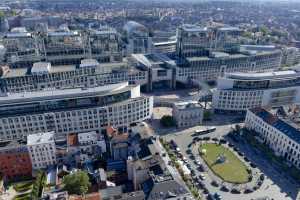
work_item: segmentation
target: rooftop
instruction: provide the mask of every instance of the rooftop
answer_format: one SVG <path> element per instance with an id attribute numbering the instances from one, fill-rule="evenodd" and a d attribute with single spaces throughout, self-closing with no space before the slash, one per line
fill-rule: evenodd
<path id="1" fill-rule="evenodd" d="M 36 145 L 41 144 L 54 142 L 54 132 L 45 132 L 43 133 L 31 134 L 27 136 L 27 145 Z"/>
<path id="2" fill-rule="evenodd" d="M 299 77 L 300 76 L 300 72 L 298 72 L 294 70 L 286 70 L 284 71 L 265 72 L 246 72 L 248 73 L 241 72 L 229 73 L 225 73 L 225 77 L 233 79 L 242 80 L 262 80 L 279 79 L 295 77 Z"/>
<path id="3" fill-rule="evenodd" d="M 95 63 L 91 62 L 84 61 L 84 63 L 82 63 L 81 67 L 92 66 L 96 68 L 96 70 L 99 69 L 99 71 L 103 71 L 101 69 L 105 68 L 108 69 L 120 69 L 124 68 L 127 64 L 126 62 L 119 62 L 103 63 L 96 65 Z M 16 68 L 14 69 L 9 69 L 9 70 L 5 75 L 4 73 L 3 78 L 9 78 L 27 76 L 31 76 L 31 74 L 27 72 L 30 71 L 26 68 Z M 68 72 L 75 71 L 80 68 L 75 67 L 77 66 L 75 65 L 52 65 L 50 69 L 48 71 L 50 74 L 53 73 Z"/>
<path id="4" fill-rule="evenodd" d="M 179 28 L 181 28 L 185 31 L 190 32 L 206 32 L 208 31 L 207 27 L 203 27 L 196 25 L 188 24 L 184 24 Z"/>
<path id="5" fill-rule="evenodd" d="M 186 109 L 202 108 L 201 104 L 200 104 L 196 101 L 186 101 L 184 102 L 178 102 L 174 103 L 174 105 L 176 108 L 181 110 Z"/>
<path id="6" fill-rule="evenodd" d="M 153 53 L 151 54 L 132 54 L 132 57 L 136 59 L 138 61 L 144 65 L 148 67 L 153 67 L 155 65 L 164 65 L 162 64 L 176 65 L 175 61 L 170 58 L 167 56 L 163 54 L 157 53 Z"/>
<path id="7" fill-rule="evenodd" d="M 281 119 L 277 116 L 266 110 L 262 108 L 252 108 L 254 109 L 250 109 L 250 111 L 260 118 L 265 122 L 274 127 L 281 132 L 291 139 L 295 141 L 296 143 L 300 144 L 300 131 L 298 130 L 299 126 L 289 120 L 285 120 Z"/>
<path id="8" fill-rule="evenodd" d="M 0 97 L 0 102 L 3 104 L 8 104 L 24 102 L 29 101 L 31 102 L 36 101 L 48 100 L 62 98 L 68 98 L 76 96 L 77 97 L 89 96 L 93 94 L 95 95 L 95 94 L 103 96 L 111 94 L 118 93 L 124 91 L 129 90 L 130 86 L 128 86 L 128 83 L 117 83 L 119 84 L 114 84 L 89 88 L 84 88 L 62 89 L 58 89 L 46 91 L 38 91 L 19 93 L 6 93 L 5 95 L 1 96 Z"/>
<path id="9" fill-rule="evenodd" d="M 0 151 L 3 150 L 11 149 L 15 149 L 19 147 L 26 146 L 26 142 L 22 140 L 14 140 L 10 141 L 0 142 Z"/>

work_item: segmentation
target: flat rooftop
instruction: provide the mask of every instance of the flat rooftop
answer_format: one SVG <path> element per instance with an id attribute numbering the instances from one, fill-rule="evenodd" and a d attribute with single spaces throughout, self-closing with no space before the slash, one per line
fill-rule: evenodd
<path id="1" fill-rule="evenodd" d="M 225 73 L 225 77 L 228 78 L 240 80 L 264 80 L 279 79 L 296 77 L 300 77 L 300 72 L 298 72 L 294 70 L 286 70 L 284 71 L 265 72 L 249 72 L 245 73 L 241 72 L 229 73 Z"/>
<path id="2" fill-rule="evenodd" d="M 174 105 L 177 109 L 182 110 L 187 109 L 202 108 L 201 104 L 200 104 L 196 101 L 186 101 L 184 102 L 180 102 L 174 103 Z"/>
<path id="3" fill-rule="evenodd" d="M 184 24 L 179 28 L 181 28 L 185 31 L 190 32 L 206 32 L 208 31 L 207 27 L 203 27 L 196 25 L 188 24 Z"/>
<path id="4" fill-rule="evenodd" d="M 43 133 L 31 134 L 27 136 L 27 145 L 35 145 L 49 143 L 54 142 L 54 132 L 45 132 Z"/>
<path id="5" fill-rule="evenodd" d="M 20 140 L 11 140 L 13 141 L 8 141 L 0 142 L 0 151 L 2 150 L 6 150 L 13 149 L 24 146 L 26 146 L 26 141 Z"/>
<path id="6" fill-rule="evenodd" d="M 124 91 L 130 90 L 132 87 L 127 85 L 129 84 L 125 82 L 126 83 L 121 83 L 102 86 L 95 87 L 91 88 L 83 88 L 63 89 L 59 89 L 43 91 L 24 92 L 22 93 L 7 93 L 3 96 L 0 96 L 0 102 L 2 105 L 5 104 L 9 104 L 25 102 L 30 102 L 46 100 L 61 99 L 66 98 L 77 97 L 81 97 L 94 95 L 96 94 L 102 96 L 118 93 Z"/>
<path id="7" fill-rule="evenodd" d="M 163 54 L 157 53 L 154 53 L 150 54 L 132 54 L 132 57 L 138 61 L 139 62 L 143 64 L 148 67 L 150 67 L 154 65 L 159 65 L 167 63 L 171 65 L 176 65 L 175 60 L 173 60 L 167 56 Z"/>
<path id="8" fill-rule="evenodd" d="M 14 69 L 9 69 L 8 73 L 3 74 L 3 78 L 10 78 L 26 76 L 30 76 L 33 74 L 29 74 L 29 69 L 27 68 L 18 68 Z M 78 70 L 81 68 L 77 68 L 76 65 L 52 65 L 49 71 L 50 75 L 52 73 L 69 72 Z M 119 68 L 121 68 L 127 66 L 127 63 L 125 62 L 113 62 L 111 63 L 100 63 L 99 65 L 95 66 L 96 70 L 99 69 L 100 72 L 102 68 L 114 69 Z"/>

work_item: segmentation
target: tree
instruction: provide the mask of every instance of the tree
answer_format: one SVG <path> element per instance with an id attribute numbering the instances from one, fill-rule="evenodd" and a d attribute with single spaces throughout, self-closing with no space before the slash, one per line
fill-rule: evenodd
<path id="1" fill-rule="evenodd" d="M 36 180 L 35 181 L 33 185 L 33 188 L 31 192 L 31 199 L 34 200 L 38 200 L 42 193 L 44 187 L 46 183 L 46 176 L 44 172 L 40 171 L 37 174 Z"/>
<path id="2" fill-rule="evenodd" d="M 86 172 L 80 170 L 74 173 L 68 175 L 63 178 L 64 189 L 68 191 L 70 195 L 71 194 L 75 194 L 82 195 L 86 194 L 88 190 L 91 185 L 89 178 Z"/>
<path id="3" fill-rule="evenodd" d="M 266 36 L 269 32 L 268 28 L 266 26 L 263 26 L 260 28 L 260 32 L 262 32 L 263 36 Z"/>
<path id="4" fill-rule="evenodd" d="M 239 124 L 236 124 L 235 126 L 235 130 L 237 134 L 240 134 L 241 128 Z"/>
<path id="5" fill-rule="evenodd" d="M 211 118 L 211 112 L 209 111 L 204 111 L 203 118 L 205 120 L 210 120 Z"/>
<path id="6" fill-rule="evenodd" d="M 173 117 L 169 115 L 165 115 L 161 118 L 160 122 L 162 126 L 166 127 L 170 127 L 175 126 L 175 121 Z"/>

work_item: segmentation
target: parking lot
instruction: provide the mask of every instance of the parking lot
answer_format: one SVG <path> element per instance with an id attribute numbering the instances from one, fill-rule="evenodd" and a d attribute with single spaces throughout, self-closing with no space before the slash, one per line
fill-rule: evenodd
<path id="1" fill-rule="evenodd" d="M 205 166 L 199 154 L 197 145 L 191 145 L 193 141 L 195 130 L 202 129 L 213 126 L 217 129 L 212 132 L 198 137 L 202 138 L 206 137 L 215 138 L 219 140 L 224 138 L 236 124 L 239 124 L 239 117 L 231 117 L 219 115 L 215 115 L 213 121 L 205 122 L 204 126 L 193 127 L 185 130 L 173 130 L 169 134 L 165 134 L 163 138 L 168 141 L 174 140 L 177 145 L 184 159 L 185 164 L 190 170 L 195 178 L 195 184 L 199 187 L 199 191 L 206 196 L 209 200 L 213 195 L 217 193 L 221 199 L 230 200 L 249 200 L 266 197 L 267 195 L 270 199 L 279 200 L 287 199 L 288 200 L 296 199 L 298 188 L 297 184 L 289 179 L 283 174 L 277 171 L 274 167 L 269 165 L 265 159 L 261 156 L 256 154 L 250 146 L 230 142 L 244 155 L 248 162 L 254 163 L 256 169 L 253 173 L 258 175 L 264 174 L 264 180 L 258 189 L 252 192 L 245 194 L 247 192 L 241 194 L 237 194 L 228 187 L 229 191 L 223 191 L 227 189 L 223 189 L 221 185 L 215 186 L 211 183 L 216 180 L 216 176 Z M 204 172 L 200 169 L 204 167 Z M 247 186 L 240 186 L 242 188 Z"/>

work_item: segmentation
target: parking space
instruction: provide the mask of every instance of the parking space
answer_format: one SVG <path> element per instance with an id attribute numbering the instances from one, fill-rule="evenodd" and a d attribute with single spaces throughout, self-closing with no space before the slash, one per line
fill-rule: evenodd
<path id="1" fill-rule="evenodd" d="M 265 160 L 255 154 L 248 145 L 243 148 L 231 141 L 232 148 L 239 149 L 236 153 L 239 157 L 243 157 L 244 161 L 249 164 L 252 163 L 254 167 L 252 174 L 256 177 L 258 182 L 260 180 L 260 175 L 264 173 L 263 178 L 258 188 L 252 188 L 259 183 L 255 182 L 251 187 L 243 185 L 241 186 L 237 185 L 234 187 L 223 182 L 216 177 L 207 167 L 199 155 L 198 146 L 199 145 L 192 141 L 206 139 L 210 139 L 223 140 L 236 124 L 242 125 L 237 118 L 232 118 L 221 116 L 215 116 L 215 119 L 210 122 L 206 122 L 204 126 L 193 127 L 185 130 L 174 131 L 163 136 L 166 141 L 174 141 L 182 154 L 182 159 L 191 172 L 192 177 L 195 185 L 199 190 L 207 199 L 250 200 L 267 196 L 271 199 L 278 200 L 288 200 L 295 199 L 297 190 L 297 187 L 288 181 L 284 175 L 280 175 L 273 167 L 269 167 Z M 195 130 L 204 129 L 212 126 L 216 127 L 216 131 L 202 135 L 195 136 Z M 238 194 L 238 190 L 242 190 L 242 194 Z M 237 188 L 237 191 L 233 190 L 233 188 Z M 252 189 L 247 191 L 248 187 Z"/>

